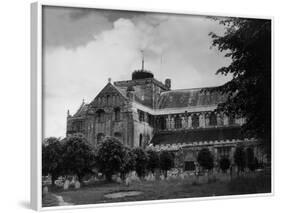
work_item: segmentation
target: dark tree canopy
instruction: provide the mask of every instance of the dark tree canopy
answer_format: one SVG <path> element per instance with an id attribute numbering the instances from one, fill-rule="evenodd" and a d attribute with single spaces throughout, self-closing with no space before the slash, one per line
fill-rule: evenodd
<path id="1" fill-rule="evenodd" d="M 78 178 L 80 182 L 84 176 L 85 175 L 91 173 L 94 165 L 94 154 L 93 149 L 90 143 L 88 143 L 88 142 L 83 135 L 78 134 L 65 138 L 64 141 L 64 149 L 62 157 L 63 159 L 65 172 L 66 174 L 77 175 Z"/>
<path id="2" fill-rule="evenodd" d="M 148 158 L 147 170 L 153 173 L 155 172 L 155 169 L 159 168 L 160 165 L 158 164 L 160 163 L 159 160 L 159 156 L 157 152 L 152 150 L 148 150 L 147 152 Z"/>
<path id="3" fill-rule="evenodd" d="M 137 148 L 133 149 L 133 153 L 135 154 L 135 162 L 136 160 L 135 168 L 137 175 L 141 178 L 143 178 L 145 176 L 147 164 L 148 162 L 148 158 L 147 153 L 143 150 L 145 149 L 143 149 L 139 147 L 140 148 Z"/>
<path id="4" fill-rule="evenodd" d="M 106 137 L 100 145 L 99 145 L 96 156 L 96 160 L 97 166 L 100 172 L 103 173 L 108 181 L 111 181 L 112 177 L 113 174 L 120 173 L 121 171 L 125 172 L 126 169 L 124 167 L 124 162 L 126 155 L 126 151 L 124 146 L 117 138 L 113 137 Z"/>
<path id="5" fill-rule="evenodd" d="M 171 169 L 174 165 L 174 158 L 173 154 L 167 151 L 161 151 L 160 154 L 159 159 L 160 157 L 160 169 L 165 172 L 165 177 L 167 177 L 167 171 Z"/>
<path id="6" fill-rule="evenodd" d="M 217 88 L 213 89 L 226 94 L 228 98 L 226 102 L 219 105 L 218 109 L 228 114 L 235 114 L 239 117 L 244 117 L 247 123 L 242 126 L 243 132 L 248 136 L 263 139 L 266 150 L 270 155 L 271 137 L 271 20 L 259 19 L 228 18 L 218 19 L 220 24 L 224 25 L 226 28 L 224 35 L 220 36 L 213 33 L 209 33 L 213 40 L 212 45 L 218 48 L 219 51 L 226 52 L 225 57 L 231 58 L 232 62 L 229 66 L 223 67 L 218 70 L 216 74 L 229 75 L 233 76 L 232 80 Z"/>
<path id="7" fill-rule="evenodd" d="M 126 174 L 127 174 L 135 169 L 136 162 L 136 158 L 134 152 L 130 149 L 126 147 L 124 147 L 124 157 L 123 162 L 124 162 L 121 167 L 120 173 L 121 175 L 121 179 L 124 180 L 125 180 Z"/>
<path id="8" fill-rule="evenodd" d="M 63 161 L 61 157 L 63 152 L 63 146 L 61 142 L 58 138 L 52 137 L 45 139 L 42 145 L 42 175 L 46 175 L 50 174 L 52 177 L 52 184 L 54 184 L 54 182 L 59 176 L 63 174 L 63 168 L 64 170 Z"/>
<path id="9" fill-rule="evenodd" d="M 211 153 L 208 148 L 204 148 L 200 150 L 197 157 L 197 160 L 201 167 L 205 168 L 203 169 L 211 170 L 214 166 L 214 159 Z"/>
<path id="10" fill-rule="evenodd" d="M 237 164 L 238 170 L 238 174 L 240 171 L 244 171 L 246 164 L 246 154 L 243 147 L 241 146 L 240 146 L 236 148 L 234 154 L 234 159 L 236 166 Z"/>
<path id="11" fill-rule="evenodd" d="M 222 158 L 220 161 L 220 167 L 223 172 L 226 172 L 230 167 L 230 160 L 227 158 Z"/>

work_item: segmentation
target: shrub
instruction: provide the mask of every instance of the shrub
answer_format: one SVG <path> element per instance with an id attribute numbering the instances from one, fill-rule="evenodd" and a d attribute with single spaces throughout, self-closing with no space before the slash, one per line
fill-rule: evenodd
<path id="1" fill-rule="evenodd" d="M 124 167 L 124 162 L 126 155 L 126 151 L 124 146 L 117 138 L 111 137 L 106 137 L 104 141 L 99 145 L 96 156 L 96 161 L 99 171 L 105 175 L 107 181 L 111 181 L 112 179 L 112 175 L 118 173 L 120 173 Z"/>
<path id="2" fill-rule="evenodd" d="M 132 150 L 135 155 L 135 162 L 136 162 L 135 166 L 136 172 L 139 177 L 139 178 L 143 178 L 145 176 L 148 160 L 147 153 L 141 148 L 136 148 Z"/>
<path id="3" fill-rule="evenodd" d="M 153 173 L 156 171 L 154 170 L 160 167 L 159 156 L 157 152 L 152 150 L 148 150 L 147 153 L 148 159 L 147 170 Z"/>
<path id="4" fill-rule="evenodd" d="M 46 175 L 51 174 L 52 180 L 52 185 L 54 185 L 56 180 L 59 176 L 63 174 L 63 170 L 64 168 L 62 157 L 63 149 L 63 145 L 61 141 L 57 138 L 53 137 L 52 137 L 45 139 L 42 145 L 42 175 Z"/>
<path id="5" fill-rule="evenodd" d="M 245 152 L 243 147 L 240 146 L 236 148 L 234 155 L 234 159 L 236 166 L 237 164 L 238 170 L 238 175 L 242 170 L 243 172 L 246 165 L 246 157 Z"/>
<path id="6" fill-rule="evenodd" d="M 167 177 L 167 171 L 171 169 L 174 165 L 174 159 L 172 153 L 171 153 L 167 151 L 161 151 L 159 158 L 160 158 L 160 169 L 164 172 L 164 176 Z"/>
<path id="7" fill-rule="evenodd" d="M 82 182 L 82 178 L 87 174 L 92 173 L 92 170 L 94 166 L 94 155 L 93 148 L 91 145 L 82 134 L 76 134 L 65 139 L 64 147 L 64 151 L 62 156 L 63 158 L 63 164 L 67 175 L 68 174 L 77 175 L 79 181 Z"/>
<path id="8" fill-rule="evenodd" d="M 121 177 L 121 179 L 124 181 L 127 174 L 135 169 L 136 162 L 136 158 L 134 152 L 128 148 L 126 146 L 124 149 L 125 154 L 124 157 L 124 161 L 123 159 L 124 163 L 123 163 L 120 171 Z"/>
<path id="9" fill-rule="evenodd" d="M 230 167 L 230 160 L 227 158 L 222 158 L 220 161 L 220 166 L 221 170 L 225 173 Z"/>
<path id="10" fill-rule="evenodd" d="M 213 156 L 209 150 L 208 148 L 204 148 L 200 150 L 197 157 L 197 160 L 201 167 L 205 168 L 203 169 L 211 170 L 214 166 L 214 161 Z"/>

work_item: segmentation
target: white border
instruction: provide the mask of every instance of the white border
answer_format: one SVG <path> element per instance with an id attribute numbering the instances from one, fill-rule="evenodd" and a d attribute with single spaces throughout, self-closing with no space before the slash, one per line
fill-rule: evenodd
<path id="1" fill-rule="evenodd" d="M 123 202 L 117 203 L 95 204 L 74 205 L 66 206 L 46 207 L 42 207 L 42 189 L 41 185 L 42 181 L 41 169 L 42 161 L 41 157 L 42 129 L 42 117 L 42 99 L 42 41 L 42 10 L 43 6 L 77 7 L 84 8 L 102 9 L 125 10 L 140 11 L 162 13 L 205 16 L 216 16 L 250 18 L 270 19 L 272 22 L 272 74 L 271 78 L 272 88 L 272 116 L 274 113 L 274 89 L 273 81 L 274 77 L 274 49 L 273 45 L 274 41 L 274 17 L 270 16 L 262 16 L 235 14 L 211 13 L 197 12 L 199 11 L 172 10 L 168 11 L 157 8 L 141 8 L 125 7 L 98 5 L 92 5 L 80 3 L 73 3 L 46 1 L 40 1 L 31 4 L 31 208 L 38 211 L 58 210 L 69 209 L 80 209 L 98 207 L 125 206 L 148 204 L 155 204 L 181 202 L 199 201 L 206 200 L 211 200 L 230 199 L 256 197 L 273 196 L 274 194 L 274 149 L 274 130 L 273 115 L 272 118 L 272 127 L 271 125 L 272 133 L 271 144 L 272 153 L 271 160 L 272 166 L 271 177 L 272 181 L 271 188 L 271 193 L 240 195 L 232 195 L 212 197 L 187 198 L 162 200 L 145 201 Z"/>

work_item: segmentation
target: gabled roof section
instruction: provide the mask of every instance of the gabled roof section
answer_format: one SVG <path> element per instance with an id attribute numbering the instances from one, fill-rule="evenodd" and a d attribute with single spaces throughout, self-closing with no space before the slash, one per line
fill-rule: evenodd
<path id="1" fill-rule="evenodd" d="M 90 104 L 86 104 L 84 101 L 84 99 L 81 105 L 77 111 L 73 116 L 74 117 L 81 117 L 85 115 L 86 115 L 89 105 Z"/>
<path id="2" fill-rule="evenodd" d="M 226 100 L 226 96 L 221 94 L 218 92 L 207 92 L 202 90 L 205 89 L 209 89 L 207 88 L 195 88 L 193 89 L 183 89 L 167 91 L 161 93 L 160 96 L 158 104 L 158 109 L 173 108 L 188 107 L 205 106 L 216 105 L 225 101 Z"/>
<path id="3" fill-rule="evenodd" d="M 91 103 L 92 104 L 94 103 L 97 98 L 101 96 L 115 93 L 119 94 L 122 98 L 127 99 L 126 93 L 127 92 L 118 87 L 114 85 L 109 82 L 98 94 L 95 98 Z"/>

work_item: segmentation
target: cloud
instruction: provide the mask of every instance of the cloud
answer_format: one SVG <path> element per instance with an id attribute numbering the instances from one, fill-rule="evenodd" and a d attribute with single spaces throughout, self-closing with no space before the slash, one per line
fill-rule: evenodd
<path id="1" fill-rule="evenodd" d="M 84 97 L 88 103 L 92 101 L 97 94 L 106 84 L 109 77 L 114 81 L 130 79 L 132 71 L 141 67 L 140 49 L 145 50 L 145 68 L 152 71 L 156 79 L 163 81 L 168 77 L 172 79 L 172 88 L 185 88 L 211 86 L 219 85 L 227 81 L 230 77 L 218 76 L 214 74 L 218 68 L 229 63 L 217 49 L 210 49 L 211 41 L 208 34 L 211 30 L 220 34 L 225 30 L 215 22 L 204 17 L 167 14 L 133 13 L 126 16 L 123 10 L 121 14 L 114 13 L 110 19 L 108 15 L 86 11 L 75 11 L 75 16 L 73 11 L 55 11 L 51 10 L 46 12 L 47 17 L 53 14 L 61 19 L 58 24 L 45 26 L 46 30 L 53 31 L 49 27 L 56 31 L 56 35 L 49 36 L 50 41 L 45 41 L 48 48 L 44 48 L 44 116 L 45 136 L 64 136 L 66 129 L 66 113 L 68 108 L 72 114 L 76 112 Z M 69 35 L 66 40 L 62 39 L 65 34 Z M 74 31 L 80 29 L 80 33 Z M 51 46 L 53 51 L 48 50 Z M 84 29 L 85 25 L 89 29 Z"/>

